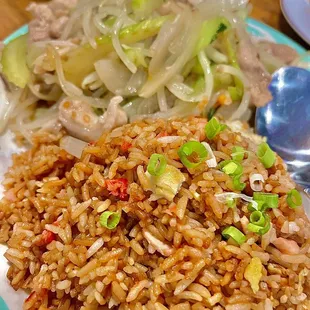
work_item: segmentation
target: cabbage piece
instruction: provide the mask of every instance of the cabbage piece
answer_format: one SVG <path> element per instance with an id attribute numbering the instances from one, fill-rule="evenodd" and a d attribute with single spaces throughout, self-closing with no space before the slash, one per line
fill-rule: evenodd
<path id="1" fill-rule="evenodd" d="M 228 32 L 230 31 L 225 31 L 224 35 L 223 36 L 223 44 L 225 49 L 228 56 L 229 64 L 230 64 L 235 68 L 240 70 L 240 67 L 238 63 L 237 56 L 236 47 L 232 44 L 233 39 L 229 36 L 232 34 Z M 236 96 L 235 100 L 241 100 L 244 90 L 243 83 L 238 78 L 234 77 L 235 84 L 236 88 L 235 94 Z M 240 94 L 239 98 L 237 96 Z"/>
<path id="2" fill-rule="evenodd" d="M 26 34 L 15 39 L 6 45 L 3 50 L 1 60 L 2 72 L 8 80 L 20 88 L 24 88 L 27 84 L 29 80 L 30 76 L 30 72 L 27 66 L 27 57 L 28 37 Z"/>
<path id="3" fill-rule="evenodd" d="M 185 178 L 181 171 L 173 166 L 167 165 L 165 171 L 162 175 L 158 176 L 152 176 L 147 171 L 146 175 L 149 180 L 151 185 L 151 189 L 154 195 L 153 196 L 154 199 L 166 198 L 167 200 L 172 201 L 175 196 L 179 191 L 182 184 L 185 180 Z"/>
<path id="4" fill-rule="evenodd" d="M 140 18 L 143 18 L 148 16 L 162 5 L 165 2 L 162 0 L 132 0 L 132 8 L 135 15 Z"/>
<path id="5" fill-rule="evenodd" d="M 226 18 L 222 17 L 217 17 L 212 19 L 211 19 L 204 22 L 200 33 L 200 38 L 196 47 L 195 54 L 196 55 L 203 49 L 204 49 L 211 43 L 215 40 L 217 39 L 218 34 L 224 31 L 231 26 L 229 22 Z"/>
<path id="6" fill-rule="evenodd" d="M 88 43 L 68 53 L 67 58 L 63 64 L 64 72 L 67 80 L 79 86 L 80 86 L 84 78 L 94 70 L 94 63 L 113 51 L 113 47 L 111 35 L 104 35 L 96 39 L 97 48 L 93 49 Z M 133 44 L 151 37 L 157 34 L 164 23 L 172 17 L 170 15 L 166 15 L 146 20 L 136 24 L 128 26 L 122 29 L 119 34 L 119 39 L 122 44 Z"/>
<path id="7" fill-rule="evenodd" d="M 245 279 L 248 280 L 254 293 L 256 294 L 259 290 L 259 282 L 263 275 L 262 272 L 263 266 L 261 260 L 257 257 L 253 257 L 251 260 L 251 261 L 247 267 L 246 267 L 244 275 Z"/>

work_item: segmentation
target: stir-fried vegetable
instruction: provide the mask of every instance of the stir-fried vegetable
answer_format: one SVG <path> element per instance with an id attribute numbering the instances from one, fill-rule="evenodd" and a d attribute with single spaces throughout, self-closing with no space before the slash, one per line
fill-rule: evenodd
<path id="1" fill-rule="evenodd" d="M 225 18 L 221 17 L 218 17 L 204 22 L 200 33 L 200 38 L 195 51 L 195 54 L 198 54 L 201 50 L 205 49 L 208 45 L 214 41 L 220 33 L 224 31 L 228 28 L 230 27 L 230 25 L 229 21 Z"/>
<path id="2" fill-rule="evenodd" d="M 118 212 L 117 212 L 106 211 L 102 213 L 100 217 L 100 225 L 111 230 L 115 228 L 116 228 L 119 223 L 121 218 L 121 214 Z"/>
<path id="3" fill-rule="evenodd" d="M 253 199 L 257 202 L 262 206 L 259 210 L 263 209 L 265 210 L 268 208 L 278 208 L 279 200 L 279 196 L 276 194 L 266 193 L 258 192 L 254 192 L 253 195 Z"/>
<path id="4" fill-rule="evenodd" d="M 15 39 L 6 45 L 3 50 L 1 60 L 2 72 L 8 80 L 17 86 L 23 88 L 27 85 L 30 77 L 30 72 L 27 66 L 27 62 L 26 57 L 27 57 L 28 37 L 26 34 Z"/>
<path id="5" fill-rule="evenodd" d="M 197 141 L 190 141 L 186 143 L 179 149 L 178 154 L 184 166 L 188 168 L 195 168 L 197 167 L 203 162 L 207 159 L 208 154 L 207 150 L 203 144 Z"/>
<path id="6" fill-rule="evenodd" d="M 290 208 L 294 209 L 302 205 L 302 199 L 301 195 L 296 189 L 292 189 L 288 194 L 286 201 Z"/>
<path id="7" fill-rule="evenodd" d="M 167 165 L 165 170 L 163 174 L 159 176 L 153 176 L 148 173 L 146 174 L 149 180 L 150 186 L 152 191 L 154 195 L 154 199 L 166 198 L 167 200 L 172 201 L 175 196 L 178 192 L 182 184 L 185 180 L 184 176 L 180 170 L 170 165 Z"/>
<path id="8" fill-rule="evenodd" d="M 146 17 L 161 6 L 164 2 L 164 0 L 132 0 L 131 2 L 133 11 L 135 15 L 139 18 L 144 18 Z"/>
<path id="9" fill-rule="evenodd" d="M 205 131 L 206 135 L 209 140 L 211 140 L 222 131 L 226 129 L 227 127 L 226 125 L 220 124 L 218 120 L 214 117 L 206 124 Z"/>
<path id="10" fill-rule="evenodd" d="M 276 160 L 276 156 L 274 152 L 270 149 L 269 145 L 265 142 L 264 142 L 260 144 L 258 148 L 257 155 L 260 160 L 263 164 L 266 169 L 271 168 L 274 164 Z"/>
<path id="11" fill-rule="evenodd" d="M 222 232 L 223 237 L 227 239 L 231 238 L 232 239 L 240 245 L 242 245 L 245 241 L 246 243 L 246 237 L 240 230 L 233 226 L 228 226 L 230 227 L 226 227 Z"/>
<path id="12" fill-rule="evenodd" d="M 94 70 L 94 63 L 104 57 L 113 50 L 111 35 L 104 35 L 96 39 L 97 47 L 95 50 L 88 44 L 82 46 L 74 50 L 67 55 L 67 60 L 64 61 L 63 66 L 65 75 L 68 81 L 80 86 L 83 79 Z M 161 16 L 142 21 L 139 23 L 128 26 L 122 29 L 119 34 L 119 38 L 122 44 L 132 44 L 146 39 L 152 37 L 157 34 L 164 23 L 172 17 L 170 16 Z"/>
<path id="13" fill-rule="evenodd" d="M 232 154 L 231 155 L 233 160 L 240 162 L 243 160 L 245 152 L 244 148 L 240 146 L 234 146 L 232 150 Z"/>
<path id="14" fill-rule="evenodd" d="M 163 155 L 159 154 L 152 154 L 149 163 L 147 167 L 147 171 L 148 171 L 150 175 L 154 176 L 158 176 L 162 175 L 165 171 L 167 165 L 167 161 L 165 157 Z"/>

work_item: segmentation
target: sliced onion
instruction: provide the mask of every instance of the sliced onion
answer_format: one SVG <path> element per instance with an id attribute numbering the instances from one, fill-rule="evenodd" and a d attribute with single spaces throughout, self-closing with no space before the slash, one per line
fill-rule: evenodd
<path id="1" fill-rule="evenodd" d="M 212 157 L 207 160 L 206 159 L 206 164 L 207 164 L 209 168 L 214 168 L 218 165 L 217 164 L 216 158 L 210 145 L 206 142 L 202 142 L 202 146 L 203 144 L 208 152 L 208 157 Z"/>
<path id="2" fill-rule="evenodd" d="M 206 53 L 208 57 L 209 58 L 214 62 L 218 64 L 227 64 L 228 62 L 228 57 L 224 54 L 220 52 L 212 46 L 211 45 L 206 48 Z"/>
<path id="3" fill-rule="evenodd" d="M 136 65 L 131 61 L 124 51 L 121 45 L 119 38 L 119 31 L 120 29 L 124 23 L 125 13 L 122 13 L 117 19 L 113 27 L 112 32 L 112 40 L 113 46 L 115 50 L 119 57 L 125 65 L 132 73 L 136 73 L 137 69 Z"/>
<path id="4" fill-rule="evenodd" d="M 74 156 L 75 157 L 80 159 L 82 155 L 83 149 L 88 145 L 87 143 L 83 141 L 78 139 L 71 136 L 64 136 L 60 141 L 60 148 L 65 150 L 68 153 Z"/>
<path id="5" fill-rule="evenodd" d="M 264 179 L 262 175 L 260 174 L 254 174 L 250 176 L 250 186 L 252 190 L 258 192 L 262 191 L 263 187 Z"/>
<path id="6" fill-rule="evenodd" d="M 167 111 L 168 109 L 167 101 L 165 93 L 165 89 L 163 86 L 162 88 L 158 90 L 157 95 L 158 103 L 160 111 L 163 112 Z"/>
<path id="7" fill-rule="evenodd" d="M 230 199 L 234 199 L 239 198 L 250 203 L 252 203 L 252 206 L 256 209 L 258 205 L 257 202 L 254 201 L 252 197 L 243 194 L 239 194 L 232 192 L 227 192 L 220 194 L 216 194 L 215 197 L 218 201 L 222 203 L 226 203 L 226 201 Z"/>
<path id="8" fill-rule="evenodd" d="M 83 95 L 83 91 L 72 83 L 66 80 L 65 77 L 64 73 L 60 56 L 57 51 L 54 47 L 50 46 L 53 55 L 55 60 L 56 66 L 56 71 L 60 85 L 64 93 L 69 97 L 80 97 Z"/>

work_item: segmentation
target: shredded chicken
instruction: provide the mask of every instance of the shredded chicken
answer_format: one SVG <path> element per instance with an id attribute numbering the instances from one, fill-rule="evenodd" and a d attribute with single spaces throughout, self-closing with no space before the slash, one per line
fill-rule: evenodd
<path id="1" fill-rule="evenodd" d="M 294 255 L 299 254 L 300 250 L 300 248 L 297 243 L 293 240 L 285 239 L 281 237 L 276 239 L 272 242 L 278 250 L 279 250 L 284 254 L 289 254 Z"/>
<path id="2" fill-rule="evenodd" d="M 59 110 L 59 118 L 62 124 L 72 136 L 88 142 L 97 140 L 103 132 L 108 131 L 116 127 L 127 123 L 127 114 L 119 107 L 119 103 L 123 101 L 123 97 L 117 96 L 112 98 L 106 112 L 101 116 L 96 115 L 91 106 L 86 102 L 80 100 L 67 98 L 60 103 Z"/>
<path id="3" fill-rule="evenodd" d="M 255 46 L 252 42 L 250 37 L 244 29 L 238 29 L 237 31 L 239 39 L 238 52 L 237 54 L 238 58 L 238 62 L 242 71 L 245 75 L 250 83 L 251 97 L 251 101 L 255 106 L 260 107 L 265 106 L 272 98 L 267 86 L 271 83 L 271 76 L 266 70 L 264 66 L 259 59 L 257 50 Z"/>
<path id="4" fill-rule="evenodd" d="M 33 16 L 33 20 L 29 24 L 29 28 L 30 40 L 33 42 L 51 39 L 56 39 L 60 37 L 63 30 L 69 18 L 70 10 L 76 6 L 78 0 L 54 0 L 47 3 L 32 3 L 28 6 L 28 10 Z"/>

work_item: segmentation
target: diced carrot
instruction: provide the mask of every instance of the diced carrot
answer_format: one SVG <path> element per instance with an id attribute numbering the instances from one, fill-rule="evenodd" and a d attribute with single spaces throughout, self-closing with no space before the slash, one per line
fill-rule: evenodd
<path id="1" fill-rule="evenodd" d="M 118 179 L 110 180 L 106 180 L 107 189 L 113 196 L 118 197 L 122 200 L 127 200 L 128 196 L 127 190 L 128 186 L 128 180 L 124 178 L 120 178 Z"/>
<path id="2" fill-rule="evenodd" d="M 42 235 L 41 233 L 41 237 L 35 244 L 35 245 L 40 246 L 45 246 L 52 242 L 52 241 L 56 239 L 56 237 L 54 233 L 47 230 L 43 230 Z"/>
<path id="3" fill-rule="evenodd" d="M 169 135 L 168 134 L 166 131 L 163 131 L 159 133 L 156 137 L 157 138 L 165 137 Z"/>
<path id="4" fill-rule="evenodd" d="M 132 146 L 132 144 L 126 141 L 125 140 L 121 146 L 121 150 L 124 152 L 128 152 L 129 148 L 133 147 Z"/>

